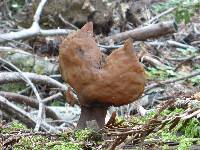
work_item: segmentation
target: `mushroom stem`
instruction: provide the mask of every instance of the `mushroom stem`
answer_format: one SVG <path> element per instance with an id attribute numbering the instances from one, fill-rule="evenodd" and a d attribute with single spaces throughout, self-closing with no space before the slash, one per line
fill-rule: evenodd
<path id="1" fill-rule="evenodd" d="M 91 107 L 81 106 L 81 112 L 80 119 L 79 119 L 77 127 L 78 129 L 91 128 L 91 127 L 95 129 L 99 129 L 103 128 L 105 123 L 105 119 L 107 112 L 108 107 L 101 107 L 93 106 Z M 95 123 L 94 125 L 92 122 L 93 120 Z"/>

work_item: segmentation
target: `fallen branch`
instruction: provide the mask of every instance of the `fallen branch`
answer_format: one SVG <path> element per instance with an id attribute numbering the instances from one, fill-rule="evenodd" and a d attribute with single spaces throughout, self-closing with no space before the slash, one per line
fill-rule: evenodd
<path id="1" fill-rule="evenodd" d="M 169 8 L 169 9 L 159 14 L 148 21 L 147 24 L 151 24 L 156 21 L 163 16 L 164 16 L 174 11 L 176 9 L 174 8 Z"/>
<path id="2" fill-rule="evenodd" d="M 29 97 L 14 93 L 10 92 L 6 92 L 0 91 L 0 96 L 1 96 L 5 98 L 10 101 L 13 101 L 20 104 L 24 104 L 30 106 L 30 107 L 38 109 L 39 107 L 39 103 L 34 99 Z M 51 118 L 55 120 L 62 120 L 61 118 L 57 116 L 57 115 L 54 111 L 49 108 L 45 106 L 46 116 Z"/>
<path id="3" fill-rule="evenodd" d="M 172 46 L 183 48 L 187 49 L 187 48 L 196 50 L 196 48 L 190 45 L 185 44 L 177 42 L 172 40 L 168 40 L 167 43 L 168 44 Z"/>
<path id="4" fill-rule="evenodd" d="M 109 36 L 101 40 L 100 39 L 100 43 L 106 43 L 112 40 L 115 42 L 119 42 L 124 40 L 128 38 L 132 38 L 135 41 L 141 41 L 145 40 L 149 38 L 154 38 L 165 35 L 174 33 L 175 31 L 176 33 L 177 27 L 174 21 L 169 21 L 167 22 L 160 23 L 156 24 L 153 24 L 143 27 L 128 31 L 124 32 Z"/>
<path id="5" fill-rule="evenodd" d="M 165 59 L 167 59 L 168 61 L 177 61 L 177 62 L 187 61 L 187 60 L 190 60 L 192 58 L 192 61 L 194 61 L 200 59 L 200 56 L 195 56 L 195 55 L 189 56 L 189 57 L 174 57 L 175 58 L 165 57 Z M 195 56 L 195 57 L 194 56 Z M 194 57 L 194 58 L 193 57 Z"/>
<path id="6" fill-rule="evenodd" d="M 61 97 L 62 95 L 62 93 L 60 92 L 58 93 L 57 93 L 46 98 L 41 101 L 44 103 L 44 104 L 49 102 L 53 100 Z"/>
<path id="7" fill-rule="evenodd" d="M 44 30 L 40 28 L 39 22 L 41 13 L 44 6 L 47 0 L 41 0 L 35 14 L 33 18 L 33 22 L 30 28 L 22 30 L 17 32 L 13 32 L 2 34 L 0 34 L 0 43 L 9 41 L 14 40 L 24 39 L 26 38 L 40 35 L 45 36 L 60 35 L 67 34 L 72 30 L 64 29 L 58 29 Z"/>
<path id="8" fill-rule="evenodd" d="M 27 125 L 30 128 L 34 128 L 36 124 L 36 122 L 33 118 L 32 119 L 30 115 L 23 110 L 16 106 L 10 102 L 5 98 L 1 96 L 0 97 L 0 109 L 4 111 L 11 116 L 16 119 Z M 52 132 L 59 133 L 59 130 L 58 130 L 52 126 L 47 124 L 43 122 L 42 121 L 40 128 L 45 131 L 48 130 L 48 131 L 51 130 Z"/>
<path id="9" fill-rule="evenodd" d="M 43 104 L 40 96 L 35 86 L 28 77 L 23 74 L 20 69 L 19 70 L 16 66 L 9 62 L 1 58 L 0 57 L 0 62 L 8 64 L 10 66 L 17 71 L 18 71 L 19 75 L 19 77 L 25 81 L 25 82 L 29 84 L 33 91 L 39 103 L 38 119 L 36 125 L 36 126 L 34 130 L 37 131 L 39 130 L 42 120 L 44 116 L 44 104 Z"/>
<path id="10" fill-rule="evenodd" d="M 68 90 L 68 86 L 65 85 L 45 75 L 40 75 L 33 73 L 24 72 L 21 74 L 23 74 L 30 79 L 33 83 L 38 84 L 46 85 L 51 87 L 58 88 L 63 91 L 67 91 Z M 3 84 L 17 82 L 23 82 L 22 77 L 21 79 L 18 72 L 0 72 L 0 84 Z"/>
<path id="11" fill-rule="evenodd" d="M 80 29 L 74 25 L 70 23 L 66 20 L 63 18 L 62 14 L 59 14 L 58 16 L 61 21 L 67 26 L 69 26 L 73 29 L 76 30 Z"/>
<path id="12" fill-rule="evenodd" d="M 153 66 L 157 68 L 168 68 L 168 66 L 167 66 L 158 60 L 154 58 L 149 55 L 145 55 L 143 56 L 142 56 L 141 60 L 144 61 L 146 61 Z"/>
<path id="13" fill-rule="evenodd" d="M 25 54 L 26 55 L 33 56 L 33 54 L 27 52 L 20 49 L 10 47 L 6 47 L 0 46 L 0 52 L 11 52 Z"/>
<path id="14" fill-rule="evenodd" d="M 59 82 L 58 81 L 51 78 L 45 75 L 40 75 L 33 73 L 25 72 L 21 73 L 23 74 L 30 79 L 33 83 L 43 85 L 49 86 L 54 88 L 58 88 L 63 92 L 69 91 L 68 90 L 69 86 L 66 85 Z M 22 78 L 18 75 L 21 75 L 17 72 L 0 72 L 0 84 L 12 83 L 17 82 L 23 82 Z M 77 95 L 74 94 L 74 93 L 70 93 L 73 94 L 73 98 L 74 96 L 77 100 Z"/>

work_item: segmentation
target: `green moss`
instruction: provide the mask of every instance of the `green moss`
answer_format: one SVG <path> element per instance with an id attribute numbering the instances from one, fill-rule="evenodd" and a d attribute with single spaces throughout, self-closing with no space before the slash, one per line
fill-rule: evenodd
<path id="1" fill-rule="evenodd" d="M 61 101 L 55 100 L 51 103 L 51 106 L 65 106 L 65 103 L 60 100 Z"/>
<path id="2" fill-rule="evenodd" d="M 73 135 L 73 131 L 65 132 L 67 131 L 60 133 L 60 138 L 59 139 L 63 141 L 68 142 L 70 141 L 70 137 Z"/>
<path id="3" fill-rule="evenodd" d="M 89 132 L 89 130 L 80 130 L 77 134 L 76 132 L 78 141 L 73 140 L 75 141 L 73 142 L 69 140 L 72 139 L 72 132 L 64 132 L 59 135 L 56 137 L 47 136 L 41 135 L 35 135 L 29 136 L 31 135 L 25 136 L 27 135 L 21 136 L 21 137 L 18 142 L 15 143 L 13 147 L 16 150 L 23 150 L 21 149 L 27 150 L 31 149 L 32 150 L 50 150 L 48 149 L 55 150 L 81 150 L 82 148 L 81 144 L 79 144 L 79 140 L 82 141 L 80 140 L 84 141 L 88 136 Z M 15 122 L 14 122 L 8 126 L 3 128 L 1 133 L 10 133 L 14 131 L 21 130 L 26 131 L 24 130 L 28 130 L 23 124 Z"/>
<path id="4" fill-rule="evenodd" d="M 88 139 L 89 139 L 89 138 L 92 134 L 92 130 L 90 129 L 86 129 L 82 130 L 77 130 L 75 133 L 75 138 L 79 141 L 84 141 Z"/>
<path id="5" fill-rule="evenodd" d="M 165 142 L 178 142 L 179 144 L 176 149 L 179 150 L 186 150 L 190 149 L 191 145 L 193 144 L 193 140 L 192 138 L 188 138 L 183 135 L 181 136 L 177 136 L 175 133 L 171 132 L 173 133 L 167 132 L 162 132 L 162 140 Z M 165 146 L 164 144 L 163 149 L 170 149 L 170 146 L 166 145 Z"/>
<path id="6" fill-rule="evenodd" d="M 34 66 L 34 71 L 38 74 L 44 74 L 45 72 L 45 68 L 47 67 L 43 64 L 38 64 Z"/>
<path id="7" fill-rule="evenodd" d="M 162 131 L 161 133 L 162 139 L 164 142 L 175 141 L 179 140 L 178 139 L 177 137 L 174 133 L 167 131 Z"/>
<path id="8" fill-rule="evenodd" d="M 195 140 L 195 138 L 196 138 L 200 137 L 200 123 L 198 119 L 194 118 L 193 118 L 189 120 L 189 121 L 186 125 L 184 120 L 179 121 L 179 122 L 176 127 L 171 130 L 169 130 L 169 126 L 172 124 L 167 125 L 161 130 L 153 134 L 152 134 L 148 137 L 149 139 L 153 138 L 160 137 L 162 138 L 163 142 L 178 142 L 179 144 L 177 147 L 178 150 L 186 150 L 190 149 L 191 146 Z M 171 116 L 180 115 L 184 113 L 184 109 L 178 108 L 177 108 L 172 111 L 170 110 L 163 110 L 165 111 L 161 112 L 161 116 Z M 170 147 L 166 145 L 165 145 L 161 148 L 166 149 L 170 149 Z"/>
<path id="9" fill-rule="evenodd" d="M 191 82 L 192 82 L 193 85 L 199 85 L 200 81 L 200 76 L 195 76 L 197 77 L 194 77 L 188 80 Z"/>
<path id="10" fill-rule="evenodd" d="M 3 128 L 2 128 L 1 132 L 4 133 L 10 133 L 14 131 L 24 130 L 28 130 L 26 126 L 20 123 L 16 122 L 12 122 L 11 124 Z"/>
<path id="11" fill-rule="evenodd" d="M 47 149 L 47 148 L 46 144 L 50 141 L 47 137 L 39 135 L 36 136 L 22 137 L 17 144 L 14 145 L 14 149 L 17 150 L 25 149 L 26 150 L 30 149 L 32 150 L 36 150 Z"/>
<path id="12" fill-rule="evenodd" d="M 170 150 L 170 147 L 167 145 L 165 145 L 161 147 L 163 148 L 161 149 L 166 150 Z"/>
<path id="13" fill-rule="evenodd" d="M 104 143 L 102 139 L 102 133 L 100 137 L 94 135 L 94 133 L 99 133 L 88 129 L 83 130 L 78 130 L 74 132 L 73 130 L 67 131 L 60 134 L 54 137 L 41 135 L 24 136 L 14 145 L 14 149 L 18 150 L 23 149 L 41 150 L 40 149 L 46 150 L 50 149 L 55 150 L 79 150 L 83 149 L 84 142 L 94 143 L 92 144 L 100 145 Z M 163 149 L 171 149 L 173 148 L 167 145 L 168 142 L 176 142 L 180 144 L 176 146 L 176 149 L 181 150 L 186 150 L 190 148 L 192 144 L 200 144 L 200 139 L 198 139 L 200 136 L 200 124 L 199 119 L 193 118 L 188 121 L 187 125 L 182 119 L 171 131 L 169 128 L 172 122 L 169 122 L 162 130 L 156 131 L 150 134 L 145 140 L 151 143 L 158 139 L 162 141 L 167 144 L 162 145 L 158 144 Z M 137 124 L 144 124 L 148 122 L 150 118 L 155 117 L 156 111 L 150 113 L 144 117 L 132 117 L 131 122 L 134 126 Z M 185 109 L 177 108 L 172 110 L 167 109 L 160 113 L 159 117 L 164 118 L 165 116 L 172 117 L 176 115 L 180 115 L 184 113 Z M 25 126 L 17 122 L 13 122 L 12 124 L 3 129 L 3 133 L 10 133 L 17 130 L 28 130 Z M 126 124 L 126 123 L 130 125 L 130 120 L 126 120 L 121 117 L 117 118 L 118 122 L 122 122 Z"/>
<path id="14" fill-rule="evenodd" d="M 13 92 L 17 92 L 24 89 L 26 87 L 24 83 L 17 83 L 13 84 L 11 83 L 7 83 L 9 84 L 4 84 L 0 85 L 0 91 L 6 91 Z"/>
<path id="15" fill-rule="evenodd" d="M 186 150 L 190 149 L 191 145 L 193 144 L 193 140 L 189 138 L 187 138 L 184 136 L 181 137 L 183 138 L 180 138 L 178 149 L 179 150 Z"/>
<path id="16" fill-rule="evenodd" d="M 148 122 L 151 118 L 153 118 L 156 113 L 156 111 L 153 111 L 149 112 L 146 116 L 142 117 L 144 116 L 132 116 L 131 121 L 132 124 L 144 124 Z"/>
<path id="17" fill-rule="evenodd" d="M 60 143 L 59 145 L 55 145 L 55 146 L 50 149 L 52 150 L 82 150 L 82 149 L 79 144 L 71 143 L 73 142 L 70 142 L 66 143 Z"/>
<path id="18" fill-rule="evenodd" d="M 161 112 L 160 115 L 163 116 L 171 116 L 180 115 L 184 113 L 184 109 L 180 108 L 175 108 L 177 109 L 171 110 L 167 109 Z"/>
<path id="19" fill-rule="evenodd" d="M 162 80 L 166 79 L 170 77 L 176 77 L 178 74 L 169 68 L 170 69 L 162 68 L 164 69 L 160 68 L 148 67 L 146 71 L 147 74 L 150 79 L 158 80 Z"/>
<path id="20" fill-rule="evenodd" d="M 182 130 L 185 134 L 186 137 L 191 138 L 196 138 L 200 137 L 200 123 L 198 119 L 196 118 L 192 118 L 186 126 L 182 128 Z"/>

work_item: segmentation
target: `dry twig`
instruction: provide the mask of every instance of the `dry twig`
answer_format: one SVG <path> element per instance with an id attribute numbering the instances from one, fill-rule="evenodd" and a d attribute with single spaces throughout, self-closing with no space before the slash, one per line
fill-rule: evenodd
<path id="1" fill-rule="evenodd" d="M 31 128 L 35 127 L 36 123 L 36 122 L 32 117 L 31 119 L 30 115 L 23 110 L 18 107 L 17 107 L 13 104 L 10 102 L 5 98 L 1 96 L 0 97 L 0 106 L 1 110 L 3 110 L 7 113 L 14 117 L 15 118 L 19 120 L 25 124 L 29 127 Z M 52 126 L 47 124 L 48 123 L 42 122 L 40 128 L 41 126 L 41 129 L 45 131 L 47 130 L 57 133 L 60 131 L 58 130 Z"/>
<path id="2" fill-rule="evenodd" d="M 34 108 L 38 108 L 39 107 L 39 103 L 35 99 L 22 95 L 10 92 L 8 92 L 0 91 L 0 96 L 2 96 L 8 100 L 11 101 L 13 101 L 20 104 L 24 104 Z M 56 113 L 51 109 L 45 106 L 44 107 L 44 108 L 46 112 L 47 117 L 49 117 L 55 120 L 63 120 L 59 117 L 58 117 Z M 43 100 L 42 102 L 44 103 Z"/>
<path id="3" fill-rule="evenodd" d="M 62 91 L 66 91 L 68 90 L 68 86 L 57 81 L 45 75 L 39 75 L 35 73 L 23 72 L 22 73 L 22 74 L 30 79 L 33 83 L 38 84 L 44 85 L 56 88 L 58 88 Z M 0 72 L 0 84 L 3 84 L 17 82 L 21 82 L 23 81 L 21 77 L 20 79 L 20 73 L 18 72 Z"/>
<path id="4" fill-rule="evenodd" d="M 39 129 L 45 112 L 44 111 L 44 104 L 43 104 L 39 94 L 36 88 L 29 78 L 22 73 L 21 70 L 11 63 L 1 58 L 0 57 L 0 61 L 7 64 L 13 68 L 17 71 L 19 72 L 20 78 L 21 78 L 30 85 L 39 103 L 38 119 L 36 125 L 35 129 L 33 130 L 38 131 Z"/>

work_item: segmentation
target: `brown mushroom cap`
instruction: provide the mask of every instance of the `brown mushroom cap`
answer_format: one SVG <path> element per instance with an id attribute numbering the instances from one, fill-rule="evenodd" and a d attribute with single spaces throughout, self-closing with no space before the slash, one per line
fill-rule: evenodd
<path id="1" fill-rule="evenodd" d="M 126 40 L 123 47 L 116 50 L 107 57 L 102 53 L 98 47 L 92 34 L 93 32 L 93 28 L 92 23 L 87 23 L 83 28 L 69 36 L 64 40 L 60 46 L 60 53 L 59 55 L 61 72 L 63 77 L 65 81 L 69 82 L 69 83 L 77 93 L 81 105 L 86 106 L 119 106 L 127 104 L 132 102 L 136 100 L 143 92 L 145 84 L 145 75 L 143 67 L 138 60 L 133 50 L 132 40 L 130 39 Z"/>

